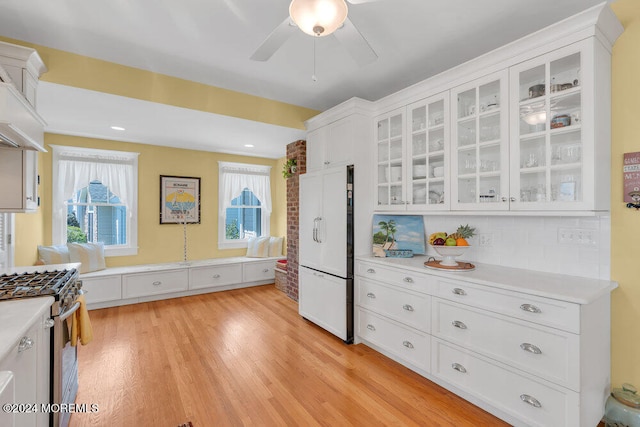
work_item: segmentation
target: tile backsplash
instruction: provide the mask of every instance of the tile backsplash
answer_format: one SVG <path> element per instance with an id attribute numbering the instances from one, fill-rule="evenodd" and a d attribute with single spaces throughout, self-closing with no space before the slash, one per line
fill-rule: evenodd
<path id="1" fill-rule="evenodd" d="M 476 229 L 477 235 L 470 240 L 471 249 L 461 259 L 504 266 L 593 278 L 610 279 L 610 216 L 586 217 L 540 217 L 478 216 L 424 216 L 425 230 L 426 235 L 440 231 L 452 233 L 461 225 L 468 224 Z M 427 255 L 438 256 L 429 247 Z"/>

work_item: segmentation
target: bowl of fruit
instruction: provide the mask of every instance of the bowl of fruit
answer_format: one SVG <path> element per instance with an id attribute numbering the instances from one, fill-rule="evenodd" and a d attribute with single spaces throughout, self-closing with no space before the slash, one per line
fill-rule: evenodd
<path id="1" fill-rule="evenodd" d="M 429 243 L 438 254 L 444 258 L 439 262 L 443 266 L 455 267 L 459 265 L 455 260 L 455 258 L 462 255 L 471 247 L 467 239 L 475 235 L 475 228 L 471 227 L 468 225 L 459 226 L 455 233 L 449 234 L 445 232 L 440 232 L 432 233 L 429 237 Z"/>

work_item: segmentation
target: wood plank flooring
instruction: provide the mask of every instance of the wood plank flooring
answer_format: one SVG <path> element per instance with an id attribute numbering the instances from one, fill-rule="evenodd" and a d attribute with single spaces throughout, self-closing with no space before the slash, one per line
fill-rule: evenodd
<path id="1" fill-rule="evenodd" d="M 501 426 L 505 423 L 393 361 L 363 345 L 345 345 L 337 338 L 299 316 L 296 304 L 272 285 L 90 311 L 95 338 L 91 344 L 79 348 L 79 390 L 76 403 L 98 404 L 99 412 L 72 414 L 70 426 L 160 426 L 175 427 L 191 421 L 194 427 L 247 425 L 259 426 Z"/>

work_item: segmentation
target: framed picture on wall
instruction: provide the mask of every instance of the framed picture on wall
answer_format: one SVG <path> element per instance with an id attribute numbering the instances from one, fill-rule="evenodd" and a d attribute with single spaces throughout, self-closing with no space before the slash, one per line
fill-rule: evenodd
<path id="1" fill-rule="evenodd" d="M 160 175 L 160 224 L 200 224 L 200 177 L 184 177 Z"/>

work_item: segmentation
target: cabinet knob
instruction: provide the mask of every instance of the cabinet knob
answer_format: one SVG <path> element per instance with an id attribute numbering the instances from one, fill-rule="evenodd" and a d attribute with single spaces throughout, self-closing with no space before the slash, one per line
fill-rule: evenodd
<path id="1" fill-rule="evenodd" d="M 18 352 L 20 353 L 32 348 L 34 344 L 33 340 L 30 338 L 26 336 L 24 336 L 20 341 L 18 347 Z"/>
<path id="2" fill-rule="evenodd" d="M 263 273 L 267 273 L 270 271 L 268 270 L 270 269 L 266 268 L 262 270 Z"/>
<path id="3" fill-rule="evenodd" d="M 373 326 L 375 325 L 369 324 L 367 325 L 367 329 L 368 329 L 372 331 L 374 331 L 377 329 Z"/>
<path id="4" fill-rule="evenodd" d="M 49 318 L 45 320 L 44 319 L 43 326 L 45 329 L 49 329 L 54 326 L 55 322 L 53 319 Z"/>
<path id="5" fill-rule="evenodd" d="M 452 291 L 452 293 L 458 295 L 463 296 L 467 295 L 466 291 L 464 289 L 458 288 L 454 288 Z"/>
<path id="6" fill-rule="evenodd" d="M 375 274 L 376 271 L 374 269 L 370 268 L 365 272 L 372 274 Z"/>
<path id="7" fill-rule="evenodd" d="M 330 161 L 324 161 L 325 166 L 326 165 L 329 165 L 330 163 Z"/>
<path id="8" fill-rule="evenodd" d="M 503 202 L 507 202 L 508 201 L 507 197 L 502 197 L 501 200 Z"/>
<path id="9" fill-rule="evenodd" d="M 516 202 L 516 198 L 514 197 L 510 197 L 510 202 Z"/>
<path id="10" fill-rule="evenodd" d="M 528 352 L 535 354 L 542 354 L 542 352 L 539 347 L 529 343 L 522 343 L 520 346 L 521 349 Z"/>
<path id="11" fill-rule="evenodd" d="M 460 329 L 467 329 L 467 327 L 463 322 L 456 320 L 455 319 L 452 323 L 453 326 Z"/>
<path id="12" fill-rule="evenodd" d="M 370 292 L 368 294 L 367 292 L 367 297 L 373 299 L 377 298 L 376 297 L 376 295 L 374 293 Z"/>
<path id="13" fill-rule="evenodd" d="M 410 277 L 405 277 L 403 280 L 404 282 L 409 283 L 414 283 L 414 280 Z"/>
<path id="14" fill-rule="evenodd" d="M 412 343 L 408 341 L 403 341 L 403 346 L 407 347 L 405 348 L 413 349 L 414 347 Z"/>
<path id="15" fill-rule="evenodd" d="M 521 394 L 520 397 L 522 401 L 532 406 L 537 408 L 541 408 L 541 404 L 538 400 L 531 396 L 526 394 Z"/>
<path id="16" fill-rule="evenodd" d="M 523 310 L 531 313 L 535 313 L 537 314 L 542 312 L 539 308 L 533 305 L 529 304 L 523 304 L 519 307 Z"/>
<path id="17" fill-rule="evenodd" d="M 159 286 L 163 283 L 160 281 L 155 281 L 151 284 L 155 286 Z"/>
<path id="18" fill-rule="evenodd" d="M 407 311 L 412 312 L 414 311 L 414 309 L 411 305 L 407 304 L 405 304 L 404 306 L 403 304 L 403 309 Z"/>
<path id="19" fill-rule="evenodd" d="M 466 373 L 467 372 L 466 368 L 462 365 L 457 363 L 454 363 L 451 365 L 453 369 L 457 371 L 462 373 Z"/>
<path id="20" fill-rule="evenodd" d="M 220 274 L 216 274 L 212 276 L 214 277 L 212 278 L 217 279 L 221 277 Z"/>

